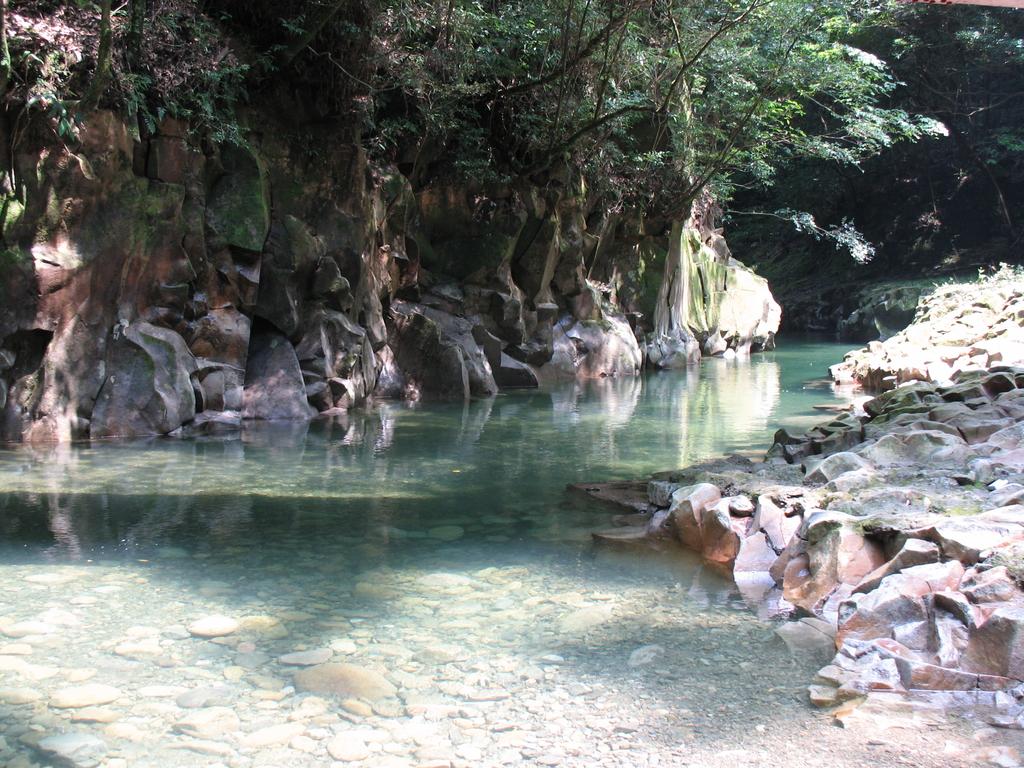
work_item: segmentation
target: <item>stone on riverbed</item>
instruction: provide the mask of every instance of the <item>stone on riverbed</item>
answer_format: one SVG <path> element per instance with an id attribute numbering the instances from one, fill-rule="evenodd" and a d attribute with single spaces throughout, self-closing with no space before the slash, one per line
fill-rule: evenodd
<path id="1" fill-rule="evenodd" d="M 238 695 L 229 687 L 202 687 L 187 691 L 176 697 L 175 702 L 179 707 L 186 709 L 196 709 L 217 706 L 229 706 L 233 704 Z"/>
<path id="2" fill-rule="evenodd" d="M 239 628 L 239 622 L 232 618 L 220 615 L 211 615 L 199 619 L 188 626 L 188 632 L 195 637 L 204 638 L 214 638 L 226 636 L 235 633 Z"/>
<path id="3" fill-rule="evenodd" d="M 394 697 L 397 693 L 397 688 L 381 674 L 370 669 L 346 663 L 326 663 L 298 671 L 294 677 L 296 688 L 301 691 L 359 698 L 374 702 Z"/>
<path id="4" fill-rule="evenodd" d="M 43 697 L 42 693 L 33 689 L 27 688 L 0 688 L 0 704 L 11 705 L 22 705 L 31 704 L 39 700 Z"/>
<path id="5" fill-rule="evenodd" d="M 292 739 L 303 734 L 307 728 L 301 723 L 283 723 L 265 727 L 240 736 L 239 743 L 244 747 L 252 749 L 259 749 L 288 743 Z"/>
<path id="6" fill-rule="evenodd" d="M 558 625 L 560 632 L 567 634 L 584 634 L 610 620 L 612 616 L 612 610 L 610 606 L 591 606 L 574 611 L 562 617 Z"/>
<path id="7" fill-rule="evenodd" d="M 357 762 L 362 761 L 369 757 L 371 753 L 364 741 L 356 735 L 343 733 L 336 736 L 327 743 L 327 751 L 331 758 L 343 762 Z"/>
<path id="8" fill-rule="evenodd" d="M 635 544 L 641 542 L 645 542 L 649 539 L 649 534 L 647 526 L 620 526 L 618 527 L 593 532 L 592 535 L 595 541 L 611 544 Z"/>
<path id="9" fill-rule="evenodd" d="M 313 666 L 322 664 L 326 662 L 334 655 L 330 649 L 324 648 L 317 649 L 295 652 L 283 655 L 278 658 L 279 663 L 289 666 Z"/>
<path id="10" fill-rule="evenodd" d="M 38 742 L 38 750 L 54 765 L 75 768 L 92 768 L 100 764 L 108 751 L 106 743 L 92 734 L 77 732 L 73 732 L 45 737 Z"/>
<path id="11" fill-rule="evenodd" d="M 237 732 L 241 726 L 241 722 L 233 709 L 221 706 L 212 706 L 194 711 L 174 723 L 173 727 L 175 731 L 184 735 L 202 739 L 215 739 L 227 734 Z"/>
<path id="12" fill-rule="evenodd" d="M 95 684 L 88 684 L 61 689 L 56 692 L 50 700 L 50 706 L 59 709 L 73 709 L 108 704 L 122 697 L 122 692 L 118 689 L 109 685 Z"/>

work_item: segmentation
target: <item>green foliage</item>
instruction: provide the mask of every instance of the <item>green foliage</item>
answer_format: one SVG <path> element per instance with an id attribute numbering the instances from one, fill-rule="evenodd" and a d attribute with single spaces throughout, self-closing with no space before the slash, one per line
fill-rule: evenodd
<path id="1" fill-rule="evenodd" d="M 738 171 L 768 183 L 777 165 L 798 154 L 854 165 L 899 140 L 922 136 L 933 127 L 901 110 L 882 106 L 896 84 L 883 62 L 849 43 L 850 31 L 879 15 L 877 2 L 758 0 L 749 3 L 681 4 L 668 0 L 633 0 L 609 5 L 577 0 L 557 3 L 529 0 L 495 4 L 464 0 L 443 5 L 423 0 L 388 0 L 377 20 L 376 36 L 383 44 L 374 85 L 379 97 L 370 130 L 375 151 L 400 155 L 406 147 L 435 144 L 457 154 L 464 172 L 508 177 L 544 175 L 566 162 L 583 167 L 605 203 L 679 216 L 705 186 L 726 195 Z"/>

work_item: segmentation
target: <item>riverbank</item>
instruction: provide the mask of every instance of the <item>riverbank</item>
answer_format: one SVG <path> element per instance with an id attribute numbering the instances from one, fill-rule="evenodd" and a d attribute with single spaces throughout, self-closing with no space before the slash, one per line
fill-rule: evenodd
<path id="1" fill-rule="evenodd" d="M 653 476 L 641 497 L 623 498 L 629 513 L 616 518 L 617 527 L 594 534 L 601 543 L 650 542 L 681 544 L 731 576 L 751 602 L 789 615 L 794 620 L 779 627 L 778 633 L 797 653 L 816 651 L 832 658 L 808 687 L 811 702 L 846 713 L 851 705 L 897 694 L 972 710 L 996 727 L 1024 729 L 1024 445 L 1024 367 L 999 364 L 1003 358 L 960 353 L 943 381 L 908 381 L 827 420 L 800 436 L 780 429 L 763 463 L 734 457 Z M 945 340 L 944 349 L 967 330 L 994 340 L 1012 361 L 1011 338 L 1021 331 L 1016 309 L 1023 286 L 1005 275 L 976 284 L 967 303 L 962 289 L 954 286 L 923 302 L 916 323 L 887 342 L 847 355 L 847 362 L 887 356 L 900 368 L 898 352 L 914 339 Z M 888 376 L 870 376 L 861 383 L 898 383 Z"/>

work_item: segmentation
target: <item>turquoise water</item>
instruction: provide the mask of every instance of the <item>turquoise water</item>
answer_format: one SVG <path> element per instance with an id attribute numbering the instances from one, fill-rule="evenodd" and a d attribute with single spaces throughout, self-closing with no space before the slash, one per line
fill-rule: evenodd
<path id="1" fill-rule="evenodd" d="M 211 549 L 246 535 L 258 540 L 300 527 L 307 536 L 362 536 L 388 528 L 422 530 L 434 523 L 463 525 L 468 534 L 510 535 L 593 522 L 589 514 L 563 514 L 565 485 L 573 482 L 639 478 L 731 452 L 762 454 L 779 424 L 801 428 L 825 417 L 813 406 L 835 401 L 829 384 L 821 380 L 829 361 L 840 358 L 843 346 L 822 343 L 804 344 L 737 363 L 712 360 L 689 372 L 661 372 L 639 377 L 585 382 L 545 392 L 514 392 L 472 403 L 383 404 L 332 422 L 252 425 L 239 439 L 157 440 L 0 451 L 0 549 L 6 558 L 45 555 L 52 560 L 143 555 L 164 545 Z"/>
<path id="2" fill-rule="evenodd" d="M 792 656 L 736 589 L 686 554 L 595 548 L 589 532 L 608 525 L 609 509 L 567 495 L 566 483 L 635 478 L 734 451 L 764 452 L 777 425 L 803 428 L 824 416 L 815 406 L 838 401 L 822 376 L 844 348 L 827 344 L 799 344 L 740 363 L 707 360 L 698 370 L 583 383 L 546 392 L 517 392 L 467 404 L 383 404 L 330 423 L 256 425 L 237 437 L 5 449 L 0 452 L 0 765 L 207 766 L 454 766 L 858 765 L 917 758 L 917 730 L 887 741 L 882 762 L 868 736 L 836 728 L 806 704 L 805 687 L 822 659 Z M 311 692 L 296 671 L 322 661 L 349 664 L 377 681 L 380 691 Z M 229 625 L 215 640 L 194 636 L 189 626 L 210 615 Z M 803 742 L 780 738 L 781 731 L 802 733 Z M 87 699 L 76 707 L 61 706 L 69 696 Z M 938 755 L 936 765 L 958 765 L 949 755 Z"/>

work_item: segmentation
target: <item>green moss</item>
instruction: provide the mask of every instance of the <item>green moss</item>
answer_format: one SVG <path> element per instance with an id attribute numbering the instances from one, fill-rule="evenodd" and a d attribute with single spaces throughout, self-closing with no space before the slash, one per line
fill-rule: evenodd
<path id="1" fill-rule="evenodd" d="M 246 250 L 258 252 L 262 250 L 270 225 L 270 200 L 268 176 L 265 166 L 256 153 L 249 149 L 240 147 L 227 147 L 222 154 L 226 172 L 215 185 L 208 204 L 208 216 L 211 227 L 226 243 Z"/>
<path id="2" fill-rule="evenodd" d="M 1001 548 L 991 557 L 987 560 L 985 564 L 995 567 L 1003 566 L 1018 585 L 1024 588 L 1024 543 L 1018 543 Z"/>
<path id="3" fill-rule="evenodd" d="M 13 234 L 21 224 L 25 213 L 25 206 L 21 201 L 12 196 L 4 197 L 0 224 L 1 230 L 6 240 L 9 242 L 15 239 Z"/>
<path id="4" fill-rule="evenodd" d="M 0 276 L 23 268 L 31 264 L 32 258 L 28 252 L 19 248 L 8 248 L 0 251 Z"/>

